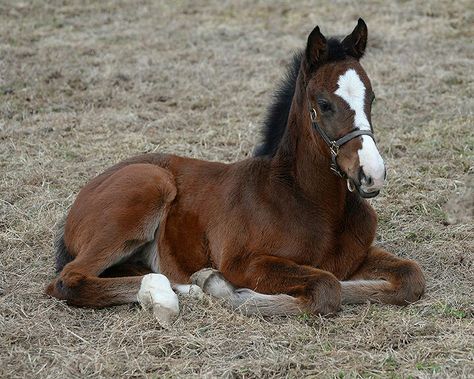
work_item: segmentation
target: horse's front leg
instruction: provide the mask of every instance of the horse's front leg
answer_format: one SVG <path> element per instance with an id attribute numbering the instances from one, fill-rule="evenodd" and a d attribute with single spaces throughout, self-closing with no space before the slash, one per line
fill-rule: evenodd
<path id="1" fill-rule="evenodd" d="M 347 304 L 354 303 L 362 303 L 367 301 L 371 301 L 399 305 L 404 305 L 415 302 L 423 295 L 425 288 L 425 280 L 422 272 L 418 264 L 411 260 L 400 258 L 380 248 L 372 246 L 369 250 L 366 258 L 356 272 L 350 276 L 348 280 L 341 282 L 342 288 L 342 302 Z"/>
<path id="2" fill-rule="evenodd" d="M 308 266 L 297 264 L 290 260 L 273 256 L 250 256 L 229 262 L 221 267 L 221 271 L 210 269 L 204 269 L 194 274 L 191 279 L 207 293 L 219 298 L 223 298 L 234 308 L 239 307 L 247 313 L 259 313 L 264 315 L 293 314 L 308 312 L 319 314 L 331 314 L 336 312 L 340 309 L 341 301 L 341 285 L 335 276 L 328 272 Z"/>

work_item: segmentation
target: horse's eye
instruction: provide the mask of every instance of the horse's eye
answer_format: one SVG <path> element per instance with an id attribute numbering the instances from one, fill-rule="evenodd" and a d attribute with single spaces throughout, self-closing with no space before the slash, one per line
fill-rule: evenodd
<path id="1" fill-rule="evenodd" d="M 317 102 L 320 109 L 323 113 L 326 113 L 332 111 L 332 107 L 330 103 L 327 100 L 323 99 L 319 99 Z"/>

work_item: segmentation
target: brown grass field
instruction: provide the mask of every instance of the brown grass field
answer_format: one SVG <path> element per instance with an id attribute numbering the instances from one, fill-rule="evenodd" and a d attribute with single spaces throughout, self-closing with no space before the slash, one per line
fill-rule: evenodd
<path id="1" fill-rule="evenodd" d="M 473 215 L 474 4 L 470 1 L 281 1 L 174 1 L 88 1 L 0 1 L 0 378 L 167 377 L 207 377 L 266 378 L 271 377 L 382 378 L 474 377 L 474 288 Z M 379 197 L 371 201 L 379 215 L 378 243 L 390 251 L 419 261 L 427 277 L 427 292 L 420 302 L 403 308 L 373 304 L 346 307 L 334 318 L 306 316 L 280 318 L 247 317 L 229 310 L 217 300 L 181 298 L 181 315 L 169 329 L 161 329 L 151 314 L 133 305 L 98 310 L 73 308 L 43 295 L 43 288 L 54 275 L 53 237 L 58 224 L 83 184 L 107 167 L 124 158 L 143 152 L 158 151 L 227 162 L 249 157 L 259 138 L 259 124 L 292 52 L 303 47 L 308 33 L 318 23 L 326 35 L 349 34 L 361 15 L 369 26 L 369 46 L 363 62 L 378 98 L 372 115 L 381 152 L 387 162 L 389 181 Z"/>

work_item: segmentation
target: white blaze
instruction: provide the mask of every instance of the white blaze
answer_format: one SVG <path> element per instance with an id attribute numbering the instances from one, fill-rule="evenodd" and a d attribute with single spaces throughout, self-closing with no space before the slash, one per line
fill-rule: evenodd
<path id="1" fill-rule="evenodd" d="M 349 104 L 350 109 L 355 112 L 354 121 L 354 127 L 361 130 L 371 130 L 370 125 L 364 109 L 365 97 L 365 92 L 366 88 L 357 73 L 354 69 L 350 69 L 338 78 L 338 89 L 334 92 Z M 362 148 L 358 151 L 359 161 L 365 175 L 373 179 L 373 185 L 367 188 L 362 188 L 365 190 L 369 189 L 371 192 L 379 189 L 383 186 L 385 173 L 385 169 L 383 160 L 380 155 L 373 139 L 370 136 L 362 135 Z"/>

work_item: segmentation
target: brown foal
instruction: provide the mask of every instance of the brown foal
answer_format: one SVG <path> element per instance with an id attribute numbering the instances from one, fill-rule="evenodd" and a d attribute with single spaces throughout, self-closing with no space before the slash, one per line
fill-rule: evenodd
<path id="1" fill-rule="evenodd" d="M 162 323 L 170 322 L 179 310 L 176 292 L 199 293 L 200 289 L 250 313 L 267 315 L 306 312 L 325 314 L 337 312 L 342 304 L 372 301 L 401 305 L 417 301 L 424 292 L 425 281 L 419 266 L 413 261 L 400 258 L 373 245 L 377 221 L 375 211 L 364 198 L 377 195 L 385 180 L 385 167 L 375 144 L 370 116 L 373 93 L 369 79 L 359 62 L 365 50 L 368 29 L 361 18 L 354 31 L 341 41 L 325 38 L 316 27 L 309 36 L 305 50 L 300 54 L 285 124 L 271 154 L 257 156 L 231 164 L 209 162 L 163 154 L 145 154 L 119 163 L 95 178 L 81 190 L 70 210 L 57 243 L 57 269 L 60 274 L 46 289 L 47 294 L 77 306 L 100 307 L 137 301 L 152 310 Z"/>

